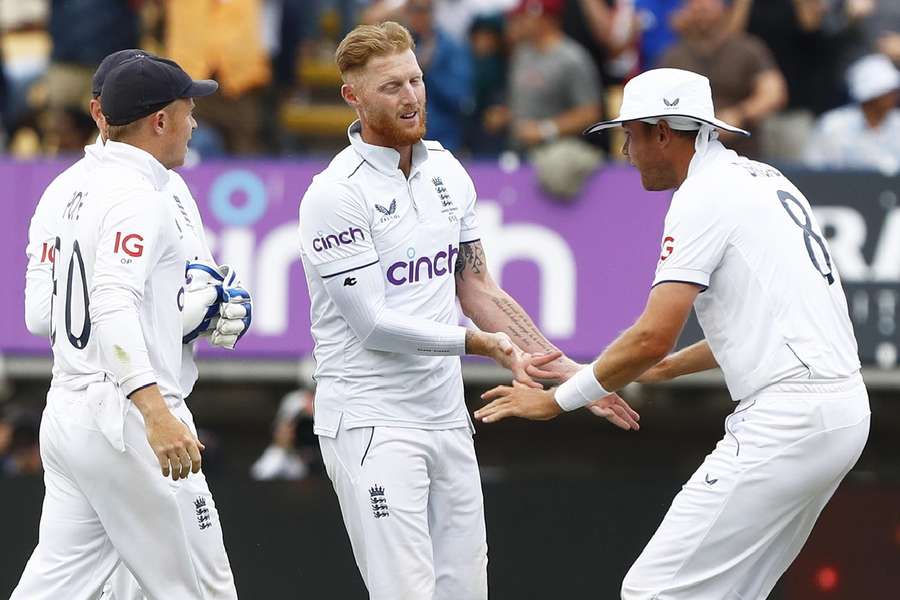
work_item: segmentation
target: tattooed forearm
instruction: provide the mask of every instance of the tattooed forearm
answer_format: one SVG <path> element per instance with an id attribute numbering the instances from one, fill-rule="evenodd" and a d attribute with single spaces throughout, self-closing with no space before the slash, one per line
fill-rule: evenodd
<path id="1" fill-rule="evenodd" d="M 454 272 L 460 279 L 464 279 L 464 271 L 469 270 L 479 275 L 485 268 L 485 261 L 483 248 L 480 241 L 474 241 L 460 244 L 460 250 L 455 263 Z"/>
<path id="2" fill-rule="evenodd" d="M 509 297 L 493 296 L 491 300 L 508 320 L 502 330 L 509 334 L 518 345 L 527 351 L 534 351 L 539 349 L 545 352 L 556 350 L 540 333 L 532 321 L 519 305 Z"/>
<path id="3" fill-rule="evenodd" d="M 495 284 L 488 275 L 484 250 L 480 240 L 460 244 L 454 269 L 457 280 L 457 291 L 464 313 L 483 331 L 497 332 L 501 331 L 507 333 L 520 348 L 527 352 L 552 352 L 556 349 L 540 332 L 527 314 L 518 303 Z"/>

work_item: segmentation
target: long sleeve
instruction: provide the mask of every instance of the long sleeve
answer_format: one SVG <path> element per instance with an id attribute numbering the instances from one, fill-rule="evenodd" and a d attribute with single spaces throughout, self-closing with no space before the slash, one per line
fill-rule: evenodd
<path id="1" fill-rule="evenodd" d="M 383 275 L 379 266 L 375 264 L 355 270 L 350 277 L 333 277 L 325 279 L 325 287 L 330 297 L 354 333 L 366 349 L 409 354 L 448 356 L 465 354 L 465 343 L 466 329 L 458 325 L 447 324 L 405 313 L 390 308 L 386 305 Z"/>
<path id="2" fill-rule="evenodd" d="M 328 294 L 354 333 L 367 349 L 413 354 L 440 355 L 459 355 L 465 353 L 465 328 L 403 313 L 387 305 L 383 275 L 374 243 L 367 209 L 351 187 L 341 184 L 315 183 L 301 202 L 300 223 L 301 242 L 310 263 L 324 282 Z M 453 269 L 448 256 L 446 269 Z"/>
<path id="3" fill-rule="evenodd" d="M 90 294 L 91 319 L 95 328 L 102 361 L 107 369 L 114 374 L 126 395 L 157 380 L 151 365 L 140 321 L 140 307 L 143 299 L 147 281 L 165 246 L 163 223 L 165 211 L 159 196 L 149 193 L 117 202 L 108 211 L 101 222 Z"/>
<path id="4" fill-rule="evenodd" d="M 26 249 L 27 263 L 25 281 L 25 324 L 30 333 L 37 336 L 49 336 L 50 328 L 50 309 L 53 283 L 52 276 L 55 238 L 57 234 L 54 215 L 50 209 L 55 188 L 51 185 L 43 194 L 37 206 L 29 227 L 28 242 Z"/>

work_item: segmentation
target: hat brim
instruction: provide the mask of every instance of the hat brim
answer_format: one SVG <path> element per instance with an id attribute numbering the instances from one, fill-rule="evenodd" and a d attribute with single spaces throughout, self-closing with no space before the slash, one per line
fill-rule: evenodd
<path id="1" fill-rule="evenodd" d="M 186 90 L 181 96 L 181 98 L 194 98 L 208 96 L 214 93 L 218 90 L 219 84 L 214 80 L 210 80 L 193 80 Z"/>
<path id="2" fill-rule="evenodd" d="M 662 119 L 669 117 L 681 117 L 690 119 L 704 123 L 723 130 L 749 137 L 751 133 L 745 130 L 728 124 L 716 118 L 708 119 L 681 113 L 667 113 L 623 118 L 599 122 L 591 126 L 584 130 L 583 135 L 591 135 L 603 130 L 616 127 L 626 122 L 657 118 Z"/>

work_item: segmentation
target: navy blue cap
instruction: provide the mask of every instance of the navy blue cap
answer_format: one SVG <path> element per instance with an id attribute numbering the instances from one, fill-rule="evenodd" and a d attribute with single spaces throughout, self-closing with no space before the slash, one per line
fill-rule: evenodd
<path id="1" fill-rule="evenodd" d="M 109 71 L 102 87 L 102 110 L 108 124 L 115 126 L 128 124 L 160 110 L 172 102 L 179 99 L 201 97 L 210 95 L 218 89 L 218 83 L 213 80 L 194 80 L 175 62 L 167 59 L 146 55 L 142 55 L 126 60 Z"/>
<path id="2" fill-rule="evenodd" d="M 141 56 L 156 57 L 152 54 L 141 49 L 125 49 L 113 53 L 107 56 L 103 59 L 93 75 L 92 82 L 92 94 L 94 98 L 99 97 L 106 78 L 110 71 L 127 60 Z"/>

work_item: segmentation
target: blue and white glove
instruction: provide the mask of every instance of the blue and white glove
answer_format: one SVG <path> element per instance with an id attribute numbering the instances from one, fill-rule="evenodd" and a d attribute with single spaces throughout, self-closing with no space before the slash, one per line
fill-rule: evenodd
<path id="1" fill-rule="evenodd" d="M 183 343 L 188 344 L 203 335 L 210 335 L 215 328 L 220 312 L 220 305 L 225 299 L 223 288 L 225 277 L 214 263 L 202 261 L 194 261 L 187 264 L 185 276 L 184 297 L 184 303 L 182 312 L 183 330 Z"/>
<path id="2" fill-rule="evenodd" d="M 218 319 L 213 323 L 210 343 L 215 346 L 232 349 L 249 328 L 252 320 L 252 298 L 232 268 L 228 265 L 220 265 L 219 272 L 223 275 L 222 292 L 222 298 L 219 306 Z"/>

